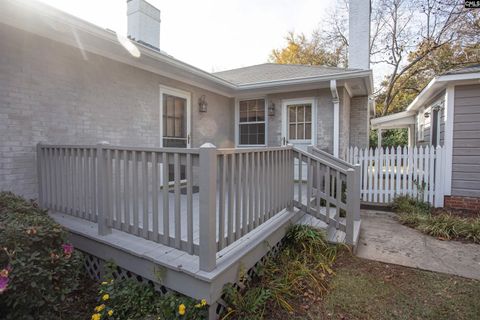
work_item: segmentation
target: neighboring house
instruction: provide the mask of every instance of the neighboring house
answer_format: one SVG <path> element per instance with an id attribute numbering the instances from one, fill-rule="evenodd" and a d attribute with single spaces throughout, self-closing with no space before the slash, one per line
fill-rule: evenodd
<path id="1" fill-rule="evenodd" d="M 370 115 L 369 98 L 372 92 L 372 77 L 368 60 L 368 14 L 355 16 L 357 27 L 351 33 L 353 55 L 349 69 L 316 66 L 265 64 L 210 74 L 175 59 L 159 50 L 160 11 L 143 0 L 128 0 L 128 28 L 130 40 L 43 4 L 31 1 L 6 0 L 0 3 L 0 187 L 28 197 L 37 197 L 35 147 L 36 143 L 91 144 L 106 141 L 114 145 L 123 145 L 151 147 L 198 147 L 207 141 L 219 147 L 280 146 L 289 143 L 306 146 L 312 144 L 343 159 L 349 146 L 367 147 Z"/>
<path id="2" fill-rule="evenodd" d="M 480 210 L 480 65 L 475 65 L 446 73 L 433 79 L 427 86 L 403 112 L 377 118 L 371 121 L 372 129 L 409 128 L 409 145 L 428 145 L 445 147 L 445 174 L 444 178 L 445 206 L 450 207 Z"/>

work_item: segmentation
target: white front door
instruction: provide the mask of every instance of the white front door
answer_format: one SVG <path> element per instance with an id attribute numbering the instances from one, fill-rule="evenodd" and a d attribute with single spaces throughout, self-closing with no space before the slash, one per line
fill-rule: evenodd
<path id="1" fill-rule="evenodd" d="M 316 107 L 314 99 L 297 99 L 293 100 L 284 100 L 282 103 L 282 145 L 292 144 L 302 149 L 306 149 L 308 146 L 316 143 L 316 120 Z"/>
<path id="2" fill-rule="evenodd" d="M 293 100 L 284 100 L 282 103 L 282 145 L 292 144 L 296 147 L 306 151 L 308 146 L 316 143 L 316 107 L 314 99 L 297 99 Z M 306 163 L 302 163 L 302 180 L 307 180 L 307 167 Z M 297 159 L 294 164 L 296 169 L 295 168 L 294 178 L 299 180 L 298 168 L 299 164 Z"/>

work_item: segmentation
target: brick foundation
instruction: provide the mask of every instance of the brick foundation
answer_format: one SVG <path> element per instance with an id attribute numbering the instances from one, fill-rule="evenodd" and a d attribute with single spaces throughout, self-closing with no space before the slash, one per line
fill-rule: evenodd
<path id="1" fill-rule="evenodd" d="M 480 212 L 480 197 L 473 197 L 453 196 L 445 196 L 444 199 L 444 205 L 446 208 L 461 209 L 471 210 L 473 211 Z"/>

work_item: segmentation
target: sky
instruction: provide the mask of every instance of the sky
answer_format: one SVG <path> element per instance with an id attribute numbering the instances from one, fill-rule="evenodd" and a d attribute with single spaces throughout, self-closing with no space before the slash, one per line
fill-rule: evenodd
<path id="1" fill-rule="evenodd" d="M 336 0 L 148 0 L 161 11 L 160 48 L 176 58 L 208 72 L 212 72 L 258 64 L 267 62 L 272 49 L 279 48 L 285 45 L 285 37 L 288 31 L 302 32 L 309 35 L 327 15 L 328 10 L 333 10 Z M 126 35 L 127 24 L 126 9 L 126 0 L 39 0 L 101 27 L 110 29 L 122 35 Z"/>

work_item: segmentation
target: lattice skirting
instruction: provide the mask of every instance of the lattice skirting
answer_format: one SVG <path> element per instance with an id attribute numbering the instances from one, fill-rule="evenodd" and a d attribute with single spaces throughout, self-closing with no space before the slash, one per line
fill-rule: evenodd
<path id="1" fill-rule="evenodd" d="M 105 270 L 106 261 L 88 253 L 83 252 L 85 258 L 84 260 L 84 264 L 87 274 L 94 280 L 100 281 L 104 279 L 106 273 Z M 116 267 L 112 274 L 114 279 L 114 280 L 121 279 L 134 279 L 141 283 L 154 287 L 157 292 L 164 294 L 170 291 L 164 286 L 147 279 L 143 278 L 142 276 L 138 275 L 133 272 L 117 266 Z"/>
<path id="2" fill-rule="evenodd" d="M 233 286 L 238 290 L 245 288 L 245 285 L 253 279 L 258 276 L 258 271 L 261 266 L 264 265 L 267 260 L 277 255 L 284 245 L 284 239 L 272 247 L 270 251 L 250 269 L 246 272 L 240 275 L 238 280 Z M 85 269 L 87 273 L 93 280 L 102 281 L 105 276 L 105 269 L 106 261 L 88 253 L 83 252 L 85 258 L 84 263 Z M 134 279 L 141 283 L 152 286 L 161 294 L 165 294 L 170 291 L 173 291 L 164 286 L 142 277 L 133 272 L 117 266 L 113 274 L 113 279 Z M 216 314 L 220 315 L 225 311 L 228 306 L 224 299 L 224 295 L 216 302 Z"/>

